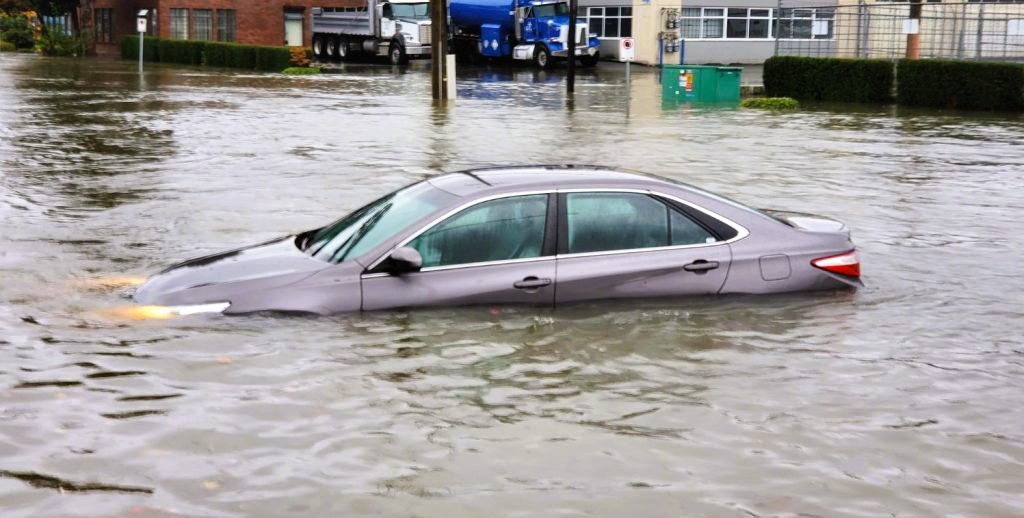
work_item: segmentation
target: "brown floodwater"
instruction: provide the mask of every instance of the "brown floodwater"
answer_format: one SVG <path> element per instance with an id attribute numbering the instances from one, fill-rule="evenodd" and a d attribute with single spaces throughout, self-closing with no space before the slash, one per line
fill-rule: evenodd
<path id="1" fill-rule="evenodd" d="M 504 516 L 1019 515 L 1024 507 L 1024 176 L 1024 117 L 872 107 L 811 106 L 791 114 L 662 104 L 654 72 L 637 67 L 627 117 L 622 70 L 610 64 L 580 75 L 573 103 L 565 99 L 562 71 L 464 69 L 455 105 L 435 108 L 429 98 L 429 72 L 421 62 L 405 70 L 369 64 L 342 67 L 337 74 L 307 77 L 150 65 L 141 77 L 131 61 L 54 59 L 6 53 L 0 57 L 0 503 L 4 516 Z M 859 292 L 602 303 L 560 308 L 466 308 L 311 317 L 282 315 L 168 317 L 158 310 L 131 308 L 131 285 L 176 260 L 319 226 L 394 188 L 438 172 L 483 165 L 566 162 L 620 166 L 677 178 L 760 207 L 819 213 L 848 222 L 862 255 L 867 287 Z"/>

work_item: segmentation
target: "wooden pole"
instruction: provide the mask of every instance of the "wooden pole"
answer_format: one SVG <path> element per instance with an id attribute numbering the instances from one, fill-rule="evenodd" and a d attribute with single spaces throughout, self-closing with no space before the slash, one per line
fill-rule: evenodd
<path id="1" fill-rule="evenodd" d="M 573 94 L 575 87 L 575 63 L 576 37 L 577 27 L 576 23 L 577 5 L 577 0 L 569 0 L 569 26 L 567 38 L 567 58 L 568 62 L 567 85 L 567 94 Z"/>
<path id="2" fill-rule="evenodd" d="M 447 0 L 434 0 L 430 1 L 431 9 L 431 74 L 433 99 L 438 100 L 448 99 L 448 81 L 454 81 L 454 78 L 448 78 L 447 59 L 448 28 L 447 23 Z"/>

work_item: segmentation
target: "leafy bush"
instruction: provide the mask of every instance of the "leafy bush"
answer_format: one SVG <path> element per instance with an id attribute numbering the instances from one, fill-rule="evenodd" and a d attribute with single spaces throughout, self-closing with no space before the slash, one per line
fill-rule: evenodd
<path id="1" fill-rule="evenodd" d="M 25 13 L 6 14 L 0 11 L 0 40 L 6 44 L 10 44 L 15 48 L 33 48 L 35 41 L 35 30 L 32 25 L 30 18 Z"/>
<path id="2" fill-rule="evenodd" d="M 291 53 L 288 47 L 259 46 L 217 42 L 182 40 L 170 40 L 155 38 L 145 38 L 144 58 L 148 61 L 237 68 L 278 72 L 291 64 Z M 122 41 L 122 58 L 138 60 L 138 36 L 126 36 Z"/>
<path id="3" fill-rule="evenodd" d="M 898 102 L 905 105 L 986 110 L 1024 111 L 1024 66 L 1016 64 L 939 60 L 900 60 L 898 64 Z"/>
<path id="4" fill-rule="evenodd" d="M 70 36 L 52 30 L 42 34 L 37 44 L 39 51 L 46 55 L 53 56 L 83 56 L 85 53 L 86 43 L 84 35 Z"/>
<path id="5" fill-rule="evenodd" d="M 781 56 L 769 58 L 764 65 L 764 80 L 766 95 L 771 96 L 785 96 L 803 100 L 853 102 L 886 102 L 891 100 L 894 81 L 894 68 L 891 62 L 883 60 L 829 58 L 815 58 Z"/>
<path id="6" fill-rule="evenodd" d="M 8 52 L 16 50 L 16 48 L 14 44 L 5 40 L 0 42 L 0 52 Z"/>
<path id="7" fill-rule="evenodd" d="M 321 73 L 321 68 L 317 67 L 288 67 L 282 71 L 283 74 L 288 75 L 315 75 Z"/>
<path id="8" fill-rule="evenodd" d="M 799 108 L 799 102 L 792 98 L 788 97 L 755 97 L 743 99 L 739 105 L 743 108 L 778 110 L 794 110 Z"/>
<path id="9" fill-rule="evenodd" d="M 294 67 L 308 67 L 311 62 L 311 52 L 303 47 L 290 47 L 291 63 Z"/>

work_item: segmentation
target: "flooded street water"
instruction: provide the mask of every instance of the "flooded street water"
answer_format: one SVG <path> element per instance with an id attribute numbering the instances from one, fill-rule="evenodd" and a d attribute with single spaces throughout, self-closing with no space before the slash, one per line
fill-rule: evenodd
<path id="1" fill-rule="evenodd" d="M 6 53 L 0 56 L 0 504 L 4 516 L 509 516 L 1020 515 L 1024 506 L 1024 189 L 1024 117 L 871 108 L 814 108 L 786 114 L 664 106 L 651 70 L 636 73 L 628 118 L 621 70 L 607 65 L 578 78 L 575 104 L 567 106 L 560 72 L 466 70 L 460 73 L 459 100 L 449 109 L 431 107 L 427 67 L 349 66 L 338 74 L 302 78 L 151 65 L 140 79 L 134 63 L 103 60 L 60 60 Z M 564 308 L 470 308 L 310 317 L 270 315 L 144 319 L 127 311 L 130 283 L 181 259 L 317 227 L 393 189 L 433 173 L 475 166 L 567 162 L 619 166 L 677 178 L 756 206 L 819 213 L 848 222 L 861 252 L 867 288 L 857 292 L 594 304 Z"/>

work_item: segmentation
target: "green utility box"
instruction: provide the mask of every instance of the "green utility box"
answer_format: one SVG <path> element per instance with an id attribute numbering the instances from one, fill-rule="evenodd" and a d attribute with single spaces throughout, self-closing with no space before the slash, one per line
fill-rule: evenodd
<path id="1" fill-rule="evenodd" d="M 696 65 L 664 65 L 662 71 L 662 98 L 686 102 L 738 102 L 740 98 L 740 81 L 742 68 L 738 67 L 704 66 Z"/>

